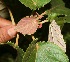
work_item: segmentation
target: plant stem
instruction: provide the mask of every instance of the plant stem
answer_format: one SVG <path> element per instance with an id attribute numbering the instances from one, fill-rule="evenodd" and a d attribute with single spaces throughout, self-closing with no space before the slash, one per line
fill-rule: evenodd
<path id="1" fill-rule="evenodd" d="M 10 9 L 9 10 L 8 8 L 9 12 L 12 22 L 12 24 L 15 25 L 15 23 L 12 13 Z"/>

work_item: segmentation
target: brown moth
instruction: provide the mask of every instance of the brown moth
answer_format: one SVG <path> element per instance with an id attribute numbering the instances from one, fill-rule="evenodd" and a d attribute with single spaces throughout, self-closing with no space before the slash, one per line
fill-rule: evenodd
<path id="1" fill-rule="evenodd" d="M 27 35 L 25 34 L 29 35 L 34 34 L 36 31 L 38 27 L 38 21 L 33 17 L 25 17 L 21 19 L 18 23 L 15 29 L 16 31 L 22 33 L 23 35 Z"/>
<path id="2" fill-rule="evenodd" d="M 30 35 L 35 33 L 37 29 L 42 27 L 42 22 L 39 21 L 39 18 L 40 20 L 43 16 L 44 15 L 47 13 L 45 12 L 40 15 L 38 14 L 34 16 L 33 15 L 29 16 L 27 16 L 21 19 L 18 23 L 15 29 L 16 31 L 22 33 L 24 35 Z M 37 17 L 37 15 L 38 15 L 38 16 Z"/>
<path id="3" fill-rule="evenodd" d="M 54 19 L 49 26 L 49 32 L 48 41 L 52 42 L 57 45 L 62 49 L 65 51 L 66 51 L 66 45 L 64 41 L 63 36 L 61 33 L 60 26 L 59 27 L 55 21 Z"/>
<path id="4" fill-rule="evenodd" d="M 21 19 L 18 23 L 18 24 L 13 25 L 12 22 L 1 17 L 0 18 L 0 43 L 6 42 L 16 36 L 17 32 L 19 32 L 23 34 L 23 35 L 27 35 L 25 34 L 30 35 L 35 33 L 37 29 L 42 27 L 42 23 L 45 23 L 47 21 L 40 22 L 39 19 L 41 19 L 43 16 L 44 15 L 47 13 L 45 12 L 40 15 L 38 13 L 38 17 L 37 15 L 33 16 L 31 14 L 30 18 L 29 16 L 27 16 Z M 12 16 L 12 15 L 11 14 L 11 16 Z"/>

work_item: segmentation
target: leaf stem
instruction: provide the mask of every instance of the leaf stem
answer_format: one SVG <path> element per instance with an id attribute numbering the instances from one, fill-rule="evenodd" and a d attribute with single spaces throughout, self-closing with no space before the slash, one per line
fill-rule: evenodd
<path id="1" fill-rule="evenodd" d="M 17 34 L 15 46 L 18 45 L 19 34 Z"/>
<path id="2" fill-rule="evenodd" d="M 12 22 L 13 25 L 15 25 L 15 23 L 12 13 L 10 9 L 8 9 Z"/>

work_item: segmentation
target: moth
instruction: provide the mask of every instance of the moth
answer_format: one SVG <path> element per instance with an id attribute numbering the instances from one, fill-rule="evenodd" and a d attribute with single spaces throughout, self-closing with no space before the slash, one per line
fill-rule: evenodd
<path id="1" fill-rule="evenodd" d="M 32 14 L 31 16 L 27 16 L 22 18 L 17 24 L 13 25 L 12 22 L 10 22 L 9 20 L 7 20 L 0 17 L 0 42 L 6 42 L 11 39 L 15 36 L 16 36 L 16 34 L 18 32 L 24 35 L 31 35 L 34 34 L 38 28 L 41 28 L 42 27 L 42 23 L 45 23 L 46 22 L 46 20 L 43 21 L 43 22 L 39 21 L 39 19 L 41 19 L 43 17 L 43 15 L 45 15 L 46 14 L 46 12 L 43 13 L 41 15 L 38 15 L 38 16 L 33 16 Z M 11 30 L 9 31 L 10 28 Z M 11 19 L 13 21 L 12 18 Z M 10 13 L 10 12 L 9 12 Z M 11 14 L 10 14 L 11 15 Z"/>
<path id="2" fill-rule="evenodd" d="M 65 51 L 66 51 L 66 45 L 64 41 L 63 36 L 61 33 L 60 26 L 59 27 L 55 21 L 54 19 L 49 26 L 49 30 L 48 41 L 52 42 L 57 45 L 62 49 Z"/>

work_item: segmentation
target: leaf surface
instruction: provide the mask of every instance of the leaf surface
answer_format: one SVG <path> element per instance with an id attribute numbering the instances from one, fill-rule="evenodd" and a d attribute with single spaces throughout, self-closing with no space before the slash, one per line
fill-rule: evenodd
<path id="1" fill-rule="evenodd" d="M 65 22 L 70 23 L 70 9 L 65 7 L 65 3 L 61 0 L 53 0 L 49 3 L 51 4 L 51 8 L 46 12 L 49 14 L 48 16 L 52 14 L 53 12 L 53 14 L 56 13 L 58 15 L 66 15 L 64 16 L 60 16 L 56 19 L 59 21 L 61 20 L 63 23 L 67 23 Z M 62 17 L 62 21 L 61 19 Z"/>
<path id="2" fill-rule="evenodd" d="M 65 53 L 61 48 L 54 44 L 50 42 L 43 42 L 45 41 L 36 43 L 36 40 L 32 42 L 29 46 L 24 54 L 23 61 L 24 62 L 69 62 L 68 58 Z"/>
<path id="3" fill-rule="evenodd" d="M 11 46 L 15 49 L 17 50 L 17 56 L 15 60 L 15 62 L 24 62 L 22 61 L 23 59 L 24 52 L 23 49 L 19 48 L 19 46 L 15 46 L 15 44 L 11 42 L 7 42 L 7 44 Z M 13 53 L 14 53 L 14 52 L 13 51 Z"/>
<path id="4" fill-rule="evenodd" d="M 36 10 L 37 8 L 41 8 L 42 7 L 46 4 L 50 2 L 52 0 L 18 0 L 27 7 L 29 7 L 31 9 Z"/>
<path id="5" fill-rule="evenodd" d="M 36 56 L 37 54 L 36 58 L 36 62 L 69 62 L 67 57 L 63 51 L 56 45 L 52 43 L 49 42 L 45 43 L 47 42 L 43 43 L 38 43 L 38 44 L 39 49 L 38 47 L 37 52 Z"/>

